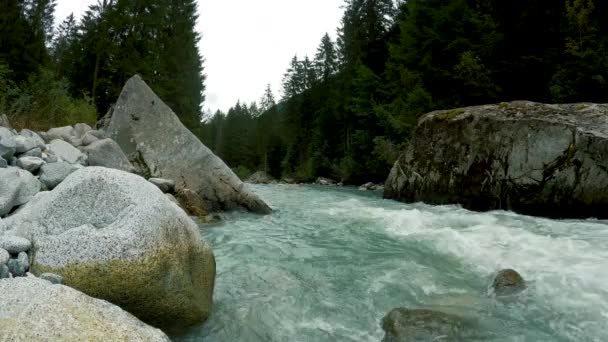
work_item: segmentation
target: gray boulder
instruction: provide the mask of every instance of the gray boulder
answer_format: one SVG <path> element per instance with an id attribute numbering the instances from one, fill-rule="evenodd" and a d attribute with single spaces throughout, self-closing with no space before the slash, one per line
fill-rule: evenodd
<path id="1" fill-rule="evenodd" d="M 73 146 L 69 143 L 63 140 L 55 139 L 48 145 L 49 150 L 57 157 L 61 160 L 65 161 L 71 164 L 85 164 L 87 159 L 86 155 Z"/>
<path id="2" fill-rule="evenodd" d="M 12 158 L 16 151 L 16 143 L 14 133 L 9 129 L 5 127 L 0 127 L 0 157 L 4 158 L 4 159 L 8 160 Z"/>
<path id="3" fill-rule="evenodd" d="M 36 147 L 36 148 L 30 150 L 20 155 L 20 157 L 35 157 L 42 158 L 43 154 L 42 155 L 42 150 L 40 147 Z"/>
<path id="4" fill-rule="evenodd" d="M 45 163 L 43 159 L 37 157 L 23 156 L 25 157 L 20 157 L 17 161 L 17 166 L 25 170 L 33 173 L 35 172 Z"/>
<path id="5" fill-rule="evenodd" d="M 66 178 L 77 169 L 74 165 L 64 162 L 56 162 L 42 165 L 40 172 L 39 178 L 41 183 L 49 190 L 53 189 Z"/>
<path id="6" fill-rule="evenodd" d="M 496 275 L 493 281 L 492 286 L 492 292 L 497 296 L 505 296 L 514 295 L 524 291 L 527 287 L 526 282 L 520 274 L 514 270 L 510 269 L 505 269 L 499 271 Z"/>
<path id="7" fill-rule="evenodd" d="M 0 168 L 4 168 L 8 167 L 8 163 L 4 158 L 0 157 Z"/>
<path id="8" fill-rule="evenodd" d="M 0 280 L 0 329 L 3 340 L 12 341 L 160 341 L 167 342 L 171 340 L 161 331 L 145 324 L 120 308 L 103 300 L 93 298 L 66 286 L 52 284 L 45 280 L 33 277 Z"/>
<path id="9" fill-rule="evenodd" d="M 82 145 L 85 146 L 89 145 L 94 142 L 99 140 L 101 140 L 94 135 L 90 133 L 92 132 L 86 132 L 82 139 Z"/>
<path id="10" fill-rule="evenodd" d="M 0 235 L 0 249 L 6 250 L 8 252 L 12 254 L 17 254 L 22 252 L 26 252 L 30 250 L 32 246 L 31 242 L 29 240 L 22 237 L 11 235 Z"/>
<path id="11" fill-rule="evenodd" d="M 276 182 L 274 178 L 263 171 L 257 171 L 248 178 L 247 178 L 246 182 L 252 184 L 268 184 Z"/>
<path id="12" fill-rule="evenodd" d="M 175 190 L 175 181 L 167 179 L 159 178 L 151 178 L 147 180 L 156 186 L 164 193 L 173 193 Z"/>
<path id="13" fill-rule="evenodd" d="M 47 142 L 52 142 L 52 140 L 60 139 L 65 141 L 68 142 L 75 136 L 75 131 L 73 127 L 71 126 L 66 126 L 64 127 L 52 128 L 45 133 L 44 137 Z"/>
<path id="14" fill-rule="evenodd" d="M 384 192 L 384 197 L 409 202 L 422 201 L 433 204 L 457 203 L 472 210 L 506 209 L 526 214 L 555 217 L 587 217 L 608 218 L 608 127 L 608 104 L 573 104 L 553 105 L 528 102 L 512 102 L 495 105 L 480 106 L 428 113 L 420 119 L 412 141 L 391 170 Z"/>
<path id="15" fill-rule="evenodd" d="M 258 213 L 268 214 L 272 211 L 259 197 L 247 189 L 241 181 L 223 161 L 215 155 L 194 136 L 179 120 L 175 114 L 146 84 L 139 76 L 134 76 L 125 85 L 113 111 L 105 121 L 109 123 L 104 129 L 120 146 L 125 153 L 145 168 L 148 177 L 159 177 L 178 180 L 177 188 L 191 188 L 214 210 L 222 210 L 243 207 Z"/>
<path id="16" fill-rule="evenodd" d="M 128 172 L 133 172 L 134 169 L 132 165 L 117 143 L 111 139 L 104 139 L 102 140 L 98 140 L 93 142 L 87 146 L 83 147 L 82 150 L 88 157 L 88 164 L 91 166 L 101 166 L 121 170 Z"/>
<path id="17" fill-rule="evenodd" d="M 10 278 L 10 274 L 9 269 L 7 265 L 1 264 L 0 267 L 0 279 Z"/>
<path id="18" fill-rule="evenodd" d="M 450 341 L 455 342 L 468 340 L 466 337 L 471 335 L 467 328 L 470 323 L 457 316 L 441 312 L 421 309 L 414 309 L 398 308 L 393 310 L 382 319 L 382 327 L 385 332 L 385 336 L 382 342 L 413 342 Z"/>
<path id="19" fill-rule="evenodd" d="M 33 149 L 38 148 L 43 148 L 45 145 L 44 141 L 39 135 L 34 132 L 30 130 L 25 129 L 20 132 L 20 134 L 15 136 L 16 148 L 16 154 L 24 153 Z"/>
<path id="20" fill-rule="evenodd" d="M 10 255 L 9 252 L 2 248 L 0 248 L 0 265 L 5 265 L 8 261 L 10 259 Z"/>
<path id="21" fill-rule="evenodd" d="M 328 178 L 322 177 L 318 177 L 315 183 L 319 185 L 326 185 L 324 186 L 332 185 L 336 185 L 336 181 Z"/>
<path id="22" fill-rule="evenodd" d="M 29 172 L 16 168 L 10 167 L 8 168 L 0 168 L 0 216 L 3 216 L 7 214 L 15 207 L 27 203 L 34 195 L 40 191 L 41 186 L 40 181 Z"/>
<path id="23" fill-rule="evenodd" d="M 66 284 L 96 298 L 104 299 L 118 305 L 145 321 L 158 326 L 173 324 L 188 326 L 205 320 L 211 312 L 215 272 L 215 262 L 211 246 L 201 239 L 198 227 L 185 213 L 167 199 L 161 191 L 142 177 L 117 170 L 99 167 L 87 167 L 73 173 L 52 191 L 37 199 L 17 213 L 3 220 L 12 233 L 28 238 L 34 243 L 32 269 L 33 274 L 54 273 L 62 276 Z"/>
<path id="24" fill-rule="evenodd" d="M 27 253 L 23 252 L 18 254 L 18 258 L 14 259 L 10 259 L 7 265 L 11 274 L 15 277 L 20 277 L 25 275 L 29 268 L 29 259 Z"/>
<path id="25" fill-rule="evenodd" d="M 74 125 L 74 136 L 77 138 L 82 139 L 86 133 L 92 130 L 92 128 L 88 125 L 84 123 L 78 123 Z"/>

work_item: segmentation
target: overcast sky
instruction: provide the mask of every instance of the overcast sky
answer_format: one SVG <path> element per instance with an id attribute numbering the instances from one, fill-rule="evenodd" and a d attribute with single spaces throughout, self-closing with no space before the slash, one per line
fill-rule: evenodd
<path id="1" fill-rule="evenodd" d="M 280 97 L 282 75 L 286 70 L 293 55 L 297 53 L 300 58 L 307 54 L 313 58 L 316 48 L 326 31 L 335 40 L 338 25 L 342 15 L 342 0 L 199 0 L 199 17 L 197 29 L 202 35 L 199 49 L 205 59 L 204 67 L 207 75 L 205 108 L 213 111 L 217 109 L 226 110 L 238 100 L 248 102 L 257 101 L 262 95 L 267 84 L 270 83 L 277 99 Z M 73 11 L 78 19 L 95 0 L 58 0 L 56 11 L 56 21 L 60 22 Z"/>

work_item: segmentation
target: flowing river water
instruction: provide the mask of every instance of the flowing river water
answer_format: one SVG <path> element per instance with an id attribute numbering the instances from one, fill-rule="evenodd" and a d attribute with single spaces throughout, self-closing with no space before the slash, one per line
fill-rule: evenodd
<path id="1" fill-rule="evenodd" d="M 288 185 L 251 186 L 276 212 L 264 217 L 241 212 L 226 214 L 224 223 L 212 226 L 201 226 L 202 235 L 212 243 L 217 262 L 214 312 L 208 322 L 172 339 L 181 341 L 380 341 L 384 335 L 379 322 L 394 307 L 427 308 L 460 315 L 478 323 L 479 341 L 608 341 L 608 222 L 593 220 L 554 220 L 524 216 L 502 211 L 475 213 L 453 206 L 433 206 L 421 204 L 406 204 L 382 199 L 379 193 L 361 192 L 354 189 Z M 523 294 L 508 300 L 497 300 L 487 295 L 493 274 L 501 268 L 515 268 L 530 284 Z"/>

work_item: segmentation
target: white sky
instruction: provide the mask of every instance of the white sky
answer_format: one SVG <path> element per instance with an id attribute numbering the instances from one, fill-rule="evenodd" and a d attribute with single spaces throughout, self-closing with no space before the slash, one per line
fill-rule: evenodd
<path id="1" fill-rule="evenodd" d="M 199 0 L 199 20 L 197 28 L 202 35 L 199 49 L 205 59 L 204 65 L 207 76 L 205 109 L 214 111 L 217 109 L 226 110 L 240 100 L 248 103 L 259 100 L 263 93 L 267 84 L 270 83 L 276 98 L 280 97 L 282 77 L 295 53 L 302 58 L 307 54 L 312 59 L 323 35 L 328 32 L 335 41 L 337 27 L 342 16 L 342 0 Z M 56 21 L 60 22 L 72 12 L 78 19 L 95 0 L 58 0 L 56 11 Z"/>

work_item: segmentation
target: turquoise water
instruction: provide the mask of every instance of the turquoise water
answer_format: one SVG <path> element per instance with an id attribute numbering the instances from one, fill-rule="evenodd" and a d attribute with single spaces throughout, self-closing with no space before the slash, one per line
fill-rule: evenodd
<path id="1" fill-rule="evenodd" d="M 559 221 L 523 216 L 505 212 L 474 213 L 455 206 L 410 205 L 382 199 L 380 194 L 354 190 L 311 186 L 273 185 L 251 187 L 277 211 L 272 215 L 263 217 L 246 213 L 226 213 L 224 223 L 214 226 L 201 226 L 202 235 L 213 244 L 217 263 L 214 313 L 207 322 L 175 340 L 185 341 L 380 341 L 383 336 L 379 320 L 394 307 L 429 308 L 457 314 L 477 322 L 481 341 L 608 341 L 608 221 Z M 531 283 L 528 290 L 516 298 L 498 301 L 487 296 L 492 274 L 502 268 L 515 268 Z"/>

